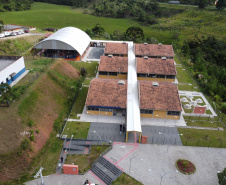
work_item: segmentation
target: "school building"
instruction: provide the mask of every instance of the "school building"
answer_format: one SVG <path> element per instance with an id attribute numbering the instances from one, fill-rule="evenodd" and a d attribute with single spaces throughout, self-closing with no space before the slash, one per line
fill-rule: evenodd
<path id="1" fill-rule="evenodd" d="M 164 57 L 168 59 L 173 59 L 174 55 L 174 53 L 172 45 L 162 45 L 161 43 L 157 44 L 149 44 L 146 43 L 142 44 L 135 44 L 135 56 L 138 57 L 159 58 L 160 58 Z"/>
<path id="2" fill-rule="evenodd" d="M 173 59 L 159 58 L 136 58 L 137 74 L 137 79 L 140 80 L 158 81 L 175 82 L 177 71 L 176 73 L 176 69 L 175 64 Z"/>
<path id="3" fill-rule="evenodd" d="M 116 56 L 127 57 L 128 55 L 128 44 L 125 42 L 119 43 L 107 42 L 105 47 L 104 54 L 106 56 L 111 55 Z"/>
<path id="4" fill-rule="evenodd" d="M 110 56 L 101 56 L 99 66 L 98 68 L 99 78 L 119 79 L 127 79 L 128 67 L 128 57 L 121 57 L 109 55 Z"/>

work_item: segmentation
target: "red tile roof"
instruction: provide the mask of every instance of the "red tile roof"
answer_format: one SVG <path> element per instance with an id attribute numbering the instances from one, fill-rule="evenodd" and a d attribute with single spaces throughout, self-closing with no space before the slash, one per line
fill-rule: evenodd
<path id="1" fill-rule="evenodd" d="M 122 72 L 127 73 L 128 71 L 128 57 L 119 57 L 115 56 L 111 57 L 105 56 L 101 56 L 99 65 L 98 70 L 98 71 L 115 72 Z"/>
<path id="2" fill-rule="evenodd" d="M 137 62 L 137 73 L 152 74 L 172 75 L 176 75 L 176 68 L 174 64 L 174 60 L 172 59 L 168 59 L 164 60 L 157 58 L 150 58 L 146 59 L 142 58 L 136 58 Z"/>
<path id="3" fill-rule="evenodd" d="M 135 44 L 135 55 L 150 56 L 167 57 L 173 57 L 174 55 L 174 53 L 172 45 L 166 45 L 150 44 L 146 44 L 148 45 L 142 44 Z"/>
<path id="4" fill-rule="evenodd" d="M 91 81 L 86 101 L 86 106 L 96 106 L 115 107 L 126 108 L 127 102 L 127 82 L 125 79 L 125 85 L 118 85 L 118 80 L 112 79 L 108 79 L 96 78 Z"/>
<path id="5" fill-rule="evenodd" d="M 125 44 L 121 43 L 106 43 L 105 49 L 104 53 L 107 54 L 128 54 L 128 45 L 126 42 Z"/>
<path id="6" fill-rule="evenodd" d="M 139 81 L 140 85 L 140 109 L 157 110 L 179 111 L 181 111 L 182 110 L 177 86 L 175 84 L 168 82 L 158 82 L 159 86 L 157 87 L 152 85 L 152 81 L 145 81 L 141 80 Z"/>

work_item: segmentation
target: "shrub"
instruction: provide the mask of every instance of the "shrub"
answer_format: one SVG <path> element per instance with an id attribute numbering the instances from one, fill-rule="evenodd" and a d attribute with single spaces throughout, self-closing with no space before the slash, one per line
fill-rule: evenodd
<path id="1" fill-rule="evenodd" d="M 34 141 L 35 140 L 35 136 L 33 135 L 31 135 L 30 138 L 31 141 Z"/>
<path id="2" fill-rule="evenodd" d="M 35 132 L 38 134 L 39 134 L 40 130 L 39 132 L 38 128 Z"/>
<path id="3" fill-rule="evenodd" d="M 35 124 L 34 123 L 33 120 L 29 120 L 28 122 L 28 126 L 31 127 Z"/>
<path id="4" fill-rule="evenodd" d="M 223 102 L 222 105 L 222 109 L 221 107 L 222 112 L 226 113 L 226 102 Z"/>
<path id="5" fill-rule="evenodd" d="M 21 142 L 20 148 L 21 147 L 22 150 L 26 150 L 30 145 L 30 141 L 26 138 Z"/>
<path id="6" fill-rule="evenodd" d="M 87 73 L 87 70 L 83 67 L 82 66 L 80 72 L 81 76 L 85 77 Z"/>

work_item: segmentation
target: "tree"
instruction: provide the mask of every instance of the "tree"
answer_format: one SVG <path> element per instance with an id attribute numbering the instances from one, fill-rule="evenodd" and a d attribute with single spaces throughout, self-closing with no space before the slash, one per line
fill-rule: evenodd
<path id="1" fill-rule="evenodd" d="M 198 5 L 200 9 L 205 9 L 205 8 L 207 4 L 206 0 L 199 0 Z"/>
<path id="2" fill-rule="evenodd" d="M 140 40 L 144 40 L 144 35 L 143 30 L 139 27 L 138 27 L 132 26 L 134 27 L 129 27 L 126 32 L 125 35 L 125 39 L 134 41 L 135 42 L 139 41 Z"/>
<path id="3" fill-rule="evenodd" d="M 218 0 L 216 3 L 216 8 L 219 10 L 221 10 L 225 8 L 226 6 L 226 0 Z"/>
<path id="4" fill-rule="evenodd" d="M 102 36 L 104 34 L 105 30 L 99 23 L 98 24 L 97 23 L 93 29 L 92 27 L 92 31 L 94 34 Z"/>
<path id="5" fill-rule="evenodd" d="M 218 175 L 218 179 L 219 185 L 226 185 L 226 167 L 222 172 L 217 174 Z"/>
<path id="6" fill-rule="evenodd" d="M 0 33 L 1 33 L 4 27 L 4 24 L 2 20 L 0 20 Z"/>

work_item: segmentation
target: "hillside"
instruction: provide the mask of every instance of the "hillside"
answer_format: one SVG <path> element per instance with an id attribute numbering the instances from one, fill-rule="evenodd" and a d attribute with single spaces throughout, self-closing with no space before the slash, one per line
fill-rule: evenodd
<path id="1" fill-rule="evenodd" d="M 70 97 L 72 97 L 79 79 L 79 72 L 64 60 L 59 60 L 52 65 L 48 71 L 37 79 L 35 83 L 29 87 L 26 94 L 23 96 L 21 101 L 13 103 L 10 108 L 0 108 L 0 116 L 4 122 L 0 125 L 5 125 L 1 131 L 1 143 L 0 147 L 1 149 L 5 148 L 7 150 L 1 150 L 1 153 L 6 153 L 0 155 L 1 160 L 0 161 L 0 181 L 7 180 L 13 178 L 17 178 L 26 171 L 33 156 L 37 155 L 38 153 L 46 143 L 53 129 L 54 122 L 61 114 L 61 119 L 63 119 L 66 111 L 71 104 Z M 11 117 L 18 121 L 16 125 L 12 124 L 12 127 L 10 127 L 7 119 L 3 119 L 13 110 L 15 111 Z M 20 145 L 21 141 L 25 141 L 30 138 L 30 145 L 24 151 L 22 144 Z M 21 136 L 21 131 L 26 131 L 31 133 L 31 137 L 27 134 Z M 67 88 L 75 86 L 74 87 L 72 92 Z M 11 130 L 14 130 L 12 138 L 11 134 Z M 14 147 L 6 147 L 12 145 Z M 54 79 L 52 74 L 55 74 Z M 13 127 L 17 127 L 19 129 L 13 128 Z"/>

